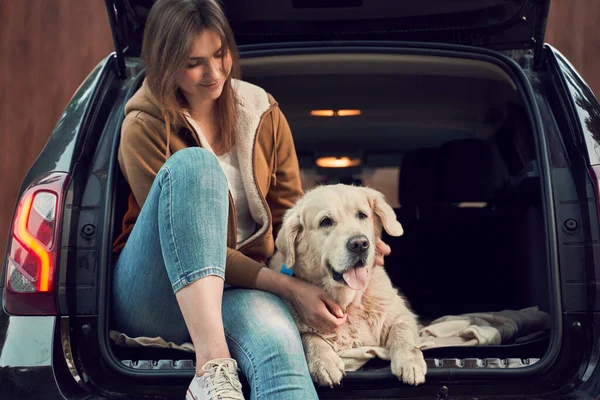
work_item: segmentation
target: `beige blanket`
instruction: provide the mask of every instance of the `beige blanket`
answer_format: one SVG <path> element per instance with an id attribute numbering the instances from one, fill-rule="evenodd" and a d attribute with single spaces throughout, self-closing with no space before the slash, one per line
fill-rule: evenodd
<path id="1" fill-rule="evenodd" d="M 531 307 L 520 310 L 506 310 L 498 312 L 476 313 L 442 317 L 435 320 L 420 330 L 421 343 L 419 347 L 424 350 L 437 347 L 458 346 L 497 345 L 511 342 L 519 338 L 549 329 L 550 325 L 550 316 L 536 307 Z M 355 371 L 375 357 L 385 360 L 389 360 L 389 353 L 386 348 L 375 346 L 364 346 L 345 350 L 339 354 L 344 362 L 347 371 Z M 109 333 L 111 338 L 118 346 L 135 347 L 143 346 L 175 349 L 194 353 L 194 348 L 192 343 L 177 344 L 166 341 L 160 337 L 141 337 L 131 338 L 124 334 L 113 330 Z"/>

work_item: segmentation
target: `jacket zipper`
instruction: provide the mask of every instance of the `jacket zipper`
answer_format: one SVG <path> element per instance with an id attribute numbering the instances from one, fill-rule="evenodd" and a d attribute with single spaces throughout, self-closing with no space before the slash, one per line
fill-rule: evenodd
<path id="1" fill-rule="evenodd" d="M 228 191 L 229 199 L 229 208 L 231 213 L 232 223 L 232 231 L 230 236 L 228 233 L 228 237 L 227 241 L 230 242 L 229 237 L 233 238 L 229 244 L 229 245 L 232 249 L 236 249 L 237 245 L 237 216 L 235 206 L 232 195 L 230 191 Z"/>

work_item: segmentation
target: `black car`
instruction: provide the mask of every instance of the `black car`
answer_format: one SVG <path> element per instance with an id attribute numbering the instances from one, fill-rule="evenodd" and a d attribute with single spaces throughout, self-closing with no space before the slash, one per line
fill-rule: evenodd
<path id="1" fill-rule="evenodd" d="M 600 105 L 591 90 L 563 56 L 543 41 L 550 0 L 383 1 L 379 0 L 224 0 L 224 6 L 240 48 L 243 79 L 262 86 L 278 100 L 292 127 L 305 189 L 320 183 L 362 183 L 384 192 L 406 231 L 401 238 L 384 237 L 393 249 L 385 268 L 423 322 L 445 315 L 535 308 L 549 315 L 549 324 L 524 336 L 483 346 L 448 346 L 423 351 L 429 367 L 425 384 L 413 388 L 400 383 L 390 372 L 388 363 L 376 360 L 347 375 L 339 388 L 319 388 L 320 398 L 454 398 L 597 398 L 600 394 Z M 3 265 L 2 293 L 4 313 L 0 313 L 0 395 L 2 399 L 182 398 L 195 369 L 193 355 L 179 350 L 117 345 L 109 311 L 113 239 L 119 234 L 129 192 L 116 159 L 125 104 L 144 79 L 144 66 L 139 56 L 144 23 L 153 0 L 105 0 L 116 49 L 93 70 L 72 98 L 46 145 L 22 183 Z"/>

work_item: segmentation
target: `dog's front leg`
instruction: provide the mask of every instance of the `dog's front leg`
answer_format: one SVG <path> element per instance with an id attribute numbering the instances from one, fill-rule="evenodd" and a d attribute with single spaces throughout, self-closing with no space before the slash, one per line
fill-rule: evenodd
<path id="1" fill-rule="evenodd" d="M 312 378 L 319 386 L 328 386 L 332 387 L 339 384 L 345 374 L 343 361 L 335 352 L 333 348 L 323 338 L 316 334 L 312 333 L 302 333 L 302 340 L 309 370 Z"/>
<path id="2" fill-rule="evenodd" d="M 416 385 L 424 382 L 427 368 L 422 352 L 418 347 L 418 332 L 416 324 L 401 322 L 396 322 L 391 326 L 387 342 L 387 346 L 390 350 L 391 368 L 393 374 L 405 383 L 413 385 Z"/>

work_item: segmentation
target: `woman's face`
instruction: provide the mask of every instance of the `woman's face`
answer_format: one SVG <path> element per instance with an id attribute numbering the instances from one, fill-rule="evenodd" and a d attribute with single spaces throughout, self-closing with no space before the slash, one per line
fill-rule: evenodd
<path id="1" fill-rule="evenodd" d="M 224 84 L 230 73 L 232 65 L 232 60 L 229 52 L 226 53 L 219 35 L 212 30 L 207 29 L 203 32 L 195 39 L 190 56 L 185 66 L 179 73 L 177 77 L 177 84 L 189 102 L 202 102 L 208 100 L 215 100 L 221 95 Z"/>

